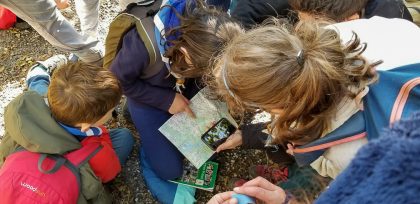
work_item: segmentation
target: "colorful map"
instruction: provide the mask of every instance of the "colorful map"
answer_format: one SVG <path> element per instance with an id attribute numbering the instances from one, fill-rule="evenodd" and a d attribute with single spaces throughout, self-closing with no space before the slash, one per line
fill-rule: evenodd
<path id="1" fill-rule="evenodd" d="M 218 101 L 206 98 L 206 94 L 207 88 L 204 88 L 195 96 L 190 101 L 190 107 L 197 117 L 194 119 L 190 117 L 185 113 L 180 113 L 173 116 L 159 128 L 159 131 L 173 143 L 180 151 L 196 168 L 200 168 L 215 152 L 207 146 L 201 139 L 201 136 L 218 121 L 224 117 L 237 127 L 237 124 L 231 116 L 225 103 Z"/>

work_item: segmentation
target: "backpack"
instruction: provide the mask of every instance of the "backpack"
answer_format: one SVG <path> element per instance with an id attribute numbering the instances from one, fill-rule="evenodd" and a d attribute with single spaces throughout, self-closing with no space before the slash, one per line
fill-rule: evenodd
<path id="1" fill-rule="evenodd" d="M 403 118 L 408 118 L 414 112 L 420 109 L 420 63 L 403 66 L 385 71 L 377 71 L 379 75 L 379 82 L 369 86 L 369 93 L 363 98 L 364 110 L 356 113 L 352 116 L 342 125 L 335 130 L 321 138 L 304 145 L 297 147 L 293 150 L 296 161 L 299 166 L 309 165 L 321 156 L 329 148 L 341 144 L 367 137 L 368 140 L 376 139 L 385 128 L 390 126 L 395 122 Z"/>
<path id="2" fill-rule="evenodd" d="M 420 26 L 420 0 L 405 0 L 405 4 L 409 11 L 413 19 L 413 22 Z"/>
<path id="3" fill-rule="evenodd" d="M 96 144 L 90 144 L 64 155 L 49 154 L 29 152 L 21 147 L 16 151 L 7 157 L 4 164 L 0 170 L 0 203 L 4 204 L 25 203 L 54 203 L 56 204 L 77 203 L 81 189 L 81 179 L 79 169 L 84 164 L 98 152 L 103 147 Z"/>
<path id="4" fill-rule="evenodd" d="M 16 15 L 12 12 L 9 10 L 5 8 L 0 6 L 0 30 L 4 30 L 8 29 L 14 25 L 16 23 L 17 19 Z"/>
<path id="5" fill-rule="evenodd" d="M 162 0 L 145 0 L 138 3 L 133 3 L 128 5 L 126 10 L 117 15 L 114 20 L 110 24 L 108 34 L 105 41 L 105 45 L 104 68 L 109 69 L 119 50 L 121 49 L 123 38 L 128 31 L 135 28 L 146 48 L 149 55 L 149 66 L 145 69 L 146 71 L 141 78 L 148 78 L 158 73 L 165 65 L 162 59 L 155 36 L 155 26 L 153 18 L 161 6 Z"/>

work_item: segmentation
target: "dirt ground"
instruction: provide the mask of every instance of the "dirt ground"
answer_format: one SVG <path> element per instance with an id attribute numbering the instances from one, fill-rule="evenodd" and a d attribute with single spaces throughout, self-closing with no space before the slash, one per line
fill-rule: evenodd
<path id="1" fill-rule="evenodd" d="M 37 32 L 23 23 L 12 29 L 5 31 L 0 31 L 0 110 L 0 142 L 3 135 L 3 110 L 5 105 L 25 89 L 25 77 L 28 70 L 37 60 L 44 60 L 55 54 L 68 54 L 58 50 L 45 41 Z M 132 124 L 128 122 L 120 115 L 112 120 L 109 125 L 111 127 L 128 127 L 136 136 L 136 146 L 122 172 L 114 181 L 106 185 L 112 196 L 115 203 L 157 203 L 148 190 L 143 180 L 138 163 L 138 149 L 141 143 L 141 136 L 139 137 Z M 248 166 L 259 164 L 265 164 L 268 162 L 264 153 L 260 151 L 250 150 L 239 150 L 234 150 L 226 151 L 218 155 L 214 160 L 218 162 L 220 168 L 214 192 L 210 192 L 199 190 L 196 192 L 197 203 L 206 203 L 215 193 L 229 190 L 228 183 L 231 178 L 249 178 L 248 171 Z M 101 1 L 100 18 L 100 29 L 99 34 L 101 41 L 105 37 L 110 20 L 117 14 L 118 8 L 116 0 Z M 63 12 L 76 27 L 79 24 L 73 8 Z M 121 113 L 121 107 L 117 111 Z"/>

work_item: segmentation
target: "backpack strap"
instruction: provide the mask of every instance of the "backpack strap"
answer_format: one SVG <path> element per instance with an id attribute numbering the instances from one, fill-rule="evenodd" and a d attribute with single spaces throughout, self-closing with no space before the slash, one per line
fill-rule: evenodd
<path id="1" fill-rule="evenodd" d="M 365 122 L 363 111 L 359 111 L 351 117 L 342 125 L 330 133 L 319 139 L 305 145 L 297 147 L 293 150 L 296 162 L 299 166 L 303 166 L 308 165 L 317 159 L 329 148 L 333 146 L 357 140 L 366 137 Z"/>
<path id="2" fill-rule="evenodd" d="M 109 32 L 105 41 L 105 45 L 104 68 L 109 69 L 118 52 L 121 48 L 124 36 L 130 30 L 135 27 L 138 34 L 144 44 L 149 56 L 149 66 L 145 70 L 147 71 L 140 78 L 148 78 L 158 73 L 164 65 L 155 37 L 155 26 L 153 21 L 153 17 L 156 13 L 154 9 L 158 9 L 162 0 L 157 1 L 146 1 L 135 4 L 130 4 L 125 11 L 117 16 L 111 23 L 109 27 Z"/>
<path id="3" fill-rule="evenodd" d="M 390 118 L 389 124 L 391 124 L 401 119 L 405 105 L 406 105 L 411 92 L 416 86 L 420 85 L 420 77 L 416 77 L 406 82 L 401 88 L 394 103 L 391 113 Z"/>
<path id="4" fill-rule="evenodd" d="M 48 174 L 52 174 L 59 170 L 61 167 L 66 161 L 67 160 L 63 157 L 58 155 L 54 155 L 46 154 L 42 153 L 38 161 L 38 170 L 43 173 Z M 42 165 L 47 158 L 54 160 L 55 162 L 54 166 L 50 169 L 48 170 L 43 169 Z"/>
<path id="5" fill-rule="evenodd" d="M 68 161 L 78 168 L 86 163 L 100 151 L 103 147 L 101 144 L 93 143 L 88 143 L 81 148 L 77 150 L 71 152 L 65 155 Z"/>
<path id="6" fill-rule="evenodd" d="M 64 156 L 60 155 L 52 154 L 47 154 L 43 153 L 39 154 L 41 155 L 38 161 L 38 170 L 46 174 L 52 174 L 59 170 L 63 165 L 69 166 L 73 168 L 73 167 L 77 169 L 81 166 L 87 162 L 100 151 L 103 147 L 102 145 L 98 144 L 92 144 L 94 143 L 84 146 L 79 149 L 69 153 Z M 51 169 L 47 170 L 42 167 L 42 165 L 47 158 L 55 161 L 54 165 Z M 21 151 L 23 150 L 18 150 Z"/>

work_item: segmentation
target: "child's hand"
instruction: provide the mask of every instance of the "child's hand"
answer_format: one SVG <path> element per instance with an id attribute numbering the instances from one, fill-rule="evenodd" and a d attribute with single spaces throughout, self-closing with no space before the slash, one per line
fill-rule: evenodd
<path id="1" fill-rule="evenodd" d="M 240 130 L 236 130 L 233 134 L 228 137 L 226 141 L 217 147 L 216 152 L 218 152 L 229 149 L 233 149 L 237 147 L 238 146 L 242 145 L 242 135 Z"/>
<path id="2" fill-rule="evenodd" d="M 257 177 L 257 178 L 247 182 L 240 187 L 233 188 L 236 193 L 243 194 L 253 197 L 266 204 L 271 204 L 284 203 L 286 199 L 286 195 L 285 191 L 281 188 L 273 184 L 267 180 L 261 177 Z"/>
<path id="3" fill-rule="evenodd" d="M 207 204 L 224 204 L 229 202 L 230 199 L 231 201 L 232 195 L 235 193 L 232 191 L 227 191 L 229 192 L 225 192 L 214 195 L 208 202 Z"/>
<path id="4" fill-rule="evenodd" d="M 190 117 L 195 118 L 195 116 L 192 110 L 190 109 L 189 104 L 190 103 L 189 100 L 182 95 L 178 93 L 176 93 L 174 100 L 171 106 L 168 111 L 169 113 L 174 114 L 182 112 L 186 112 Z"/>

